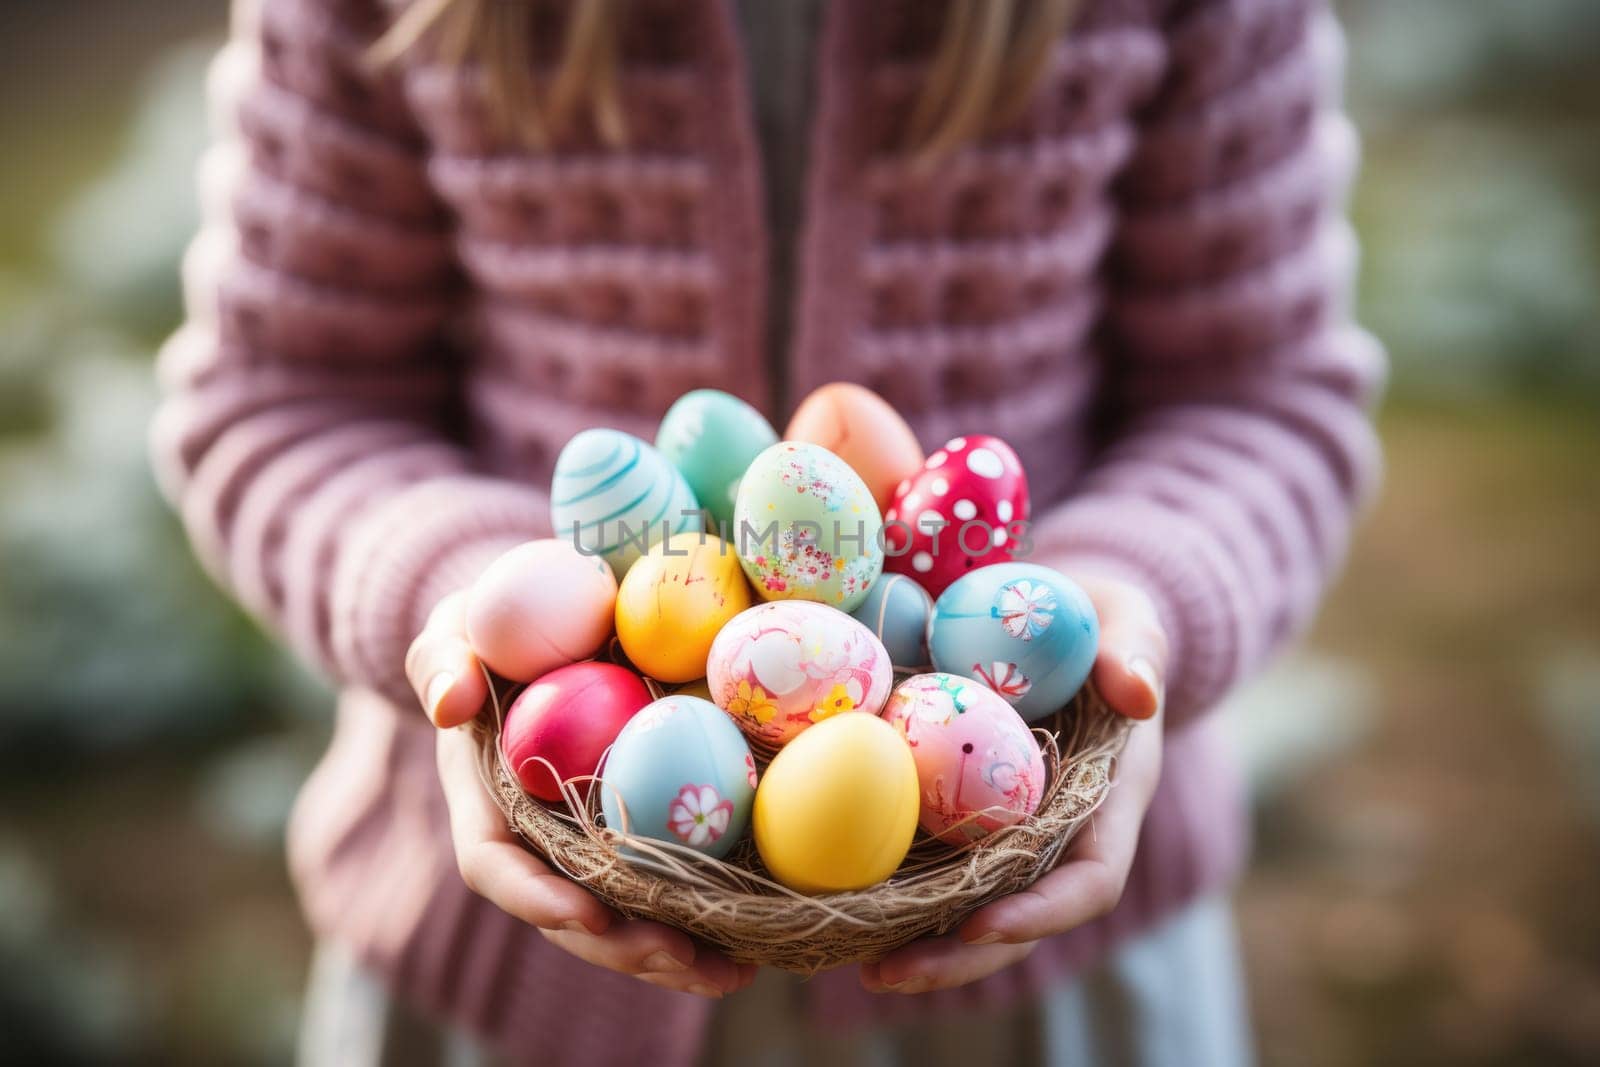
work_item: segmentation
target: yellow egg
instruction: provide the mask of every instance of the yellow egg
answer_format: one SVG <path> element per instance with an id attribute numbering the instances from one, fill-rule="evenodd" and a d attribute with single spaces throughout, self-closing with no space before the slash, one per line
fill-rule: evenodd
<path id="1" fill-rule="evenodd" d="M 911 845 L 919 815 L 918 779 L 914 757 L 903 736 L 883 719 L 859 711 L 827 718 L 802 732 L 780 750 L 759 781 L 753 812 L 754 839 L 763 861 L 777 882 L 801 893 L 824 893 L 866 888 L 888 877 L 903 861 Z"/>
<path id="2" fill-rule="evenodd" d="M 727 621 L 751 605 L 751 594 L 739 561 L 732 548 L 714 536 L 682 531 L 655 545 L 628 570 L 617 593 L 615 616 L 617 635 L 626 655 L 640 671 L 663 682 L 688 682 L 705 677 L 707 658 L 714 638 Z"/>
<path id="3" fill-rule="evenodd" d="M 679 695 L 694 696 L 715 703 L 707 679 L 700 678 L 681 685 L 675 685 L 671 691 L 672 695 Z"/>

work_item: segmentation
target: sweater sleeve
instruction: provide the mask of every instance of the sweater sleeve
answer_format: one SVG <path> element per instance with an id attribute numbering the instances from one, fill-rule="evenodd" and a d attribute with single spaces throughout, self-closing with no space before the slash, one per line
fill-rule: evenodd
<path id="1" fill-rule="evenodd" d="M 1185 4 L 1169 28 L 1171 67 L 1119 192 L 1121 220 L 1109 254 L 1105 437 L 1075 493 L 1035 525 L 1036 552 L 1070 570 L 1102 572 L 1136 582 L 1153 595 L 1172 642 L 1167 708 L 1174 723 L 1215 703 L 1233 683 L 1307 623 L 1344 550 L 1353 513 L 1376 483 L 1380 453 L 1365 407 L 1384 376 L 1384 353 L 1349 317 L 1356 247 L 1341 207 L 1358 151 L 1353 129 L 1338 107 L 1343 38 L 1323 4 L 1314 0 L 1203 0 Z"/>
<path id="2" fill-rule="evenodd" d="M 538 491 L 478 474 L 454 432 L 458 374 L 448 337 L 457 286 L 447 216 L 425 181 L 423 147 L 394 79 L 373 72 L 366 53 L 383 26 L 366 0 L 269 0 L 239 4 L 232 38 L 213 64 L 209 89 L 218 139 L 200 164 L 203 227 L 184 258 L 186 321 L 163 349 L 158 366 L 163 395 L 151 433 L 156 473 L 206 567 L 245 607 L 337 679 L 409 700 L 402 669 L 404 648 L 435 601 L 508 546 L 548 530 L 547 501 Z"/>

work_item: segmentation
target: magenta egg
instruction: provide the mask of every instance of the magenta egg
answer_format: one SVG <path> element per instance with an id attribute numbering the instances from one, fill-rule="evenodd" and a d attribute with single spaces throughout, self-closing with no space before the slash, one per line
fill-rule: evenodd
<path id="1" fill-rule="evenodd" d="M 522 691 L 507 711 L 500 738 L 502 753 L 525 792 L 552 803 L 563 798 L 558 782 L 594 774 L 603 755 L 632 716 L 653 699 L 641 678 L 630 670 L 611 664 L 588 661 L 566 666 L 545 674 Z"/>
<path id="2" fill-rule="evenodd" d="M 885 570 L 912 577 L 935 598 L 950 584 L 973 569 L 1013 559 L 1012 547 L 1028 521 L 1030 504 L 1026 475 L 1015 452 L 1000 439 L 986 434 L 954 438 L 929 456 L 919 471 L 899 485 L 885 519 Z"/>
<path id="3" fill-rule="evenodd" d="M 953 844 L 975 839 L 1018 821 L 1038 810 L 1047 777 L 1041 752 L 1031 732 L 1016 711 L 993 691 L 970 679 L 942 672 L 914 676 L 897 687 L 881 715 L 904 735 L 911 748 L 917 768 L 921 795 L 920 824 L 927 832 Z"/>

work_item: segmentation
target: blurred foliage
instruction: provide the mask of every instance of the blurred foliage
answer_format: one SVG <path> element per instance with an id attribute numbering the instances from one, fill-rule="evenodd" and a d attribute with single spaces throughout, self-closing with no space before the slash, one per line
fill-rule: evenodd
<path id="1" fill-rule="evenodd" d="M 48 753 L 108 751 L 157 743 L 215 741 L 273 716 L 305 682 L 198 570 L 173 512 L 154 490 L 144 443 L 157 392 L 148 365 L 153 342 L 172 328 L 180 312 L 176 262 L 197 221 L 191 171 L 204 141 L 203 74 L 212 45 L 194 45 L 170 51 L 146 73 L 119 163 L 64 203 L 47 230 L 39 280 L 0 275 L 0 388 L 0 481 L 8 503 L 0 517 L 0 572 L 5 575 L 0 621 L 0 751 L 39 767 L 34 741 L 49 738 Z"/>
<path id="2" fill-rule="evenodd" d="M 6 577 L 0 606 L 0 750 L 39 765 L 37 754 L 78 746 L 102 751 L 178 738 L 206 739 L 242 725 L 280 702 L 284 694 L 282 662 L 199 573 L 170 510 L 154 491 L 143 444 L 155 392 L 142 352 L 112 334 L 73 325 L 46 299 L 13 316 L 0 358 L 9 373 L 32 364 L 28 387 L 49 417 L 49 432 L 25 434 L 0 451 L 0 480 L 8 502 L 0 518 L 0 560 Z M 49 746 L 25 744 L 49 738 Z"/>
<path id="3" fill-rule="evenodd" d="M 1362 319 L 1392 348 L 1395 389 L 1418 395 L 1487 399 L 1509 390 L 1593 392 L 1600 384 L 1600 83 L 1594 60 L 1600 53 L 1600 5 L 1588 0 L 1405 0 L 1347 0 L 1339 6 L 1352 40 L 1347 92 L 1365 144 L 1365 163 L 1353 210 L 1365 252 L 1360 290 Z"/>

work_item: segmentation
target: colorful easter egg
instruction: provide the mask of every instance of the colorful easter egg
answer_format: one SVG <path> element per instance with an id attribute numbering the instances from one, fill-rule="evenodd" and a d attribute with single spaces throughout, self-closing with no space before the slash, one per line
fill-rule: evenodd
<path id="1" fill-rule="evenodd" d="M 624 652 L 637 669 L 663 682 L 687 682 L 705 676 L 707 657 L 715 636 L 729 620 L 750 606 L 752 597 L 740 563 L 729 547 L 716 537 L 696 531 L 671 535 L 635 562 L 621 582 L 616 601 L 616 632 Z"/>
<path id="2" fill-rule="evenodd" d="M 866 888 L 890 876 L 904 860 L 916 831 L 919 807 L 917 769 L 910 748 L 898 731 L 879 717 L 845 713 L 805 731 L 777 754 L 761 778 L 754 805 L 753 832 L 761 859 L 776 881 L 800 893 L 829 893 Z"/>
<path id="3" fill-rule="evenodd" d="M 797 408 L 784 433 L 784 440 L 809 442 L 824 447 L 842 459 L 864 480 L 881 512 L 888 507 L 897 484 L 916 473 L 924 461 L 923 451 L 913 431 L 893 408 L 875 392 L 854 383 L 836 382 L 815 389 Z"/>
<path id="4" fill-rule="evenodd" d="M 673 694 L 650 703 L 632 717 L 613 743 L 600 777 L 602 807 L 607 827 L 633 835 L 684 845 L 715 858 L 725 856 L 747 829 L 757 781 L 755 762 L 742 734 L 715 705 L 692 696 Z"/>
<path id="5" fill-rule="evenodd" d="M 732 522 L 735 495 L 739 481 L 757 454 L 778 440 L 775 430 L 754 407 L 733 395 L 714 389 L 698 389 L 682 395 L 668 410 L 659 427 L 654 445 L 683 475 L 700 503 L 711 515 L 719 531 Z"/>
<path id="6" fill-rule="evenodd" d="M 704 519 L 695 496 L 681 473 L 650 445 L 626 433 L 609 429 L 589 429 L 574 436 L 561 451 L 555 466 L 551 489 L 551 515 L 555 536 L 576 545 L 584 553 L 604 558 L 620 579 L 645 550 L 668 533 L 703 529 Z"/>
<path id="7" fill-rule="evenodd" d="M 781 441 L 758 454 L 741 481 L 735 505 L 734 547 L 757 594 L 767 600 L 801 599 L 824 603 L 849 611 L 859 605 L 882 570 L 881 515 L 866 485 L 840 458 L 818 445 Z"/>
<path id="8" fill-rule="evenodd" d="M 864 601 L 850 614 L 868 628 L 883 644 L 894 667 L 903 670 L 924 670 L 930 663 L 926 643 L 927 626 L 932 610 L 932 598 L 915 580 L 899 574 L 884 574 L 875 582 Z"/>
<path id="9" fill-rule="evenodd" d="M 1096 657 L 1100 627 L 1095 609 L 1083 589 L 1060 573 L 1044 566 L 1024 563 L 1007 563 L 980 568 L 953 583 L 936 601 L 929 629 L 929 647 L 935 669 L 976 679 L 1004 697 L 1029 722 L 1045 717 L 1064 706 L 1086 680 Z"/>
<path id="10" fill-rule="evenodd" d="M 615 577 L 603 560 L 584 555 L 563 539 L 543 539 L 516 546 L 493 561 L 469 587 L 466 604 L 466 628 L 473 647 L 492 672 L 512 681 L 529 682 L 554 669 L 595 654 L 610 637 L 617 589 Z"/>
<path id="11" fill-rule="evenodd" d="M 931 673 L 910 678 L 897 687 L 881 715 L 905 736 L 915 759 L 921 793 L 920 826 L 951 844 L 974 840 L 1036 812 L 1046 783 L 1046 770 L 1038 744 L 1017 711 L 981 683 L 946 673 Z"/>
<path id="12" fill-rule="evenodd" d="M 618 665 L 588 661 L 561 667 L 538 678 L 518 695 L 506 712 L 500 736 L 501 752 L 524 790 L 542 801 L 555 802 L 564 799 L 558 783 L 594 774 L 606 750 L 633 715 L 652 700 L 640 676 Z M 587 794 L 588 784 L 579 784 L 580 793 Z"/>
<path id="13" fill-rule="evenodd" d="M 732 619 L 713 641 L 706 668 L 713 699 L 748 735 L 769 745 L 782 745 L 813 724 L 844 711 L 879 712 L 892 687 L 892 668 L 887 651 L 866 627 L 851 617 L 827 606 L 800 601 L 783 601 L 756 605 Z"/>
<path id="14" fill-rule="evenodd" d="M 899 486 L 885 518 L 886 570 L 912 576 L 937 598 L 955 579 L 980 567 L 1011 560 L 1013 540 L 1029 517 L 1029 497 L 1026 476 L 1014 451 L 1000 439 L 985 434 L 954 438 L 927 458 L 923 468 Z"/>

